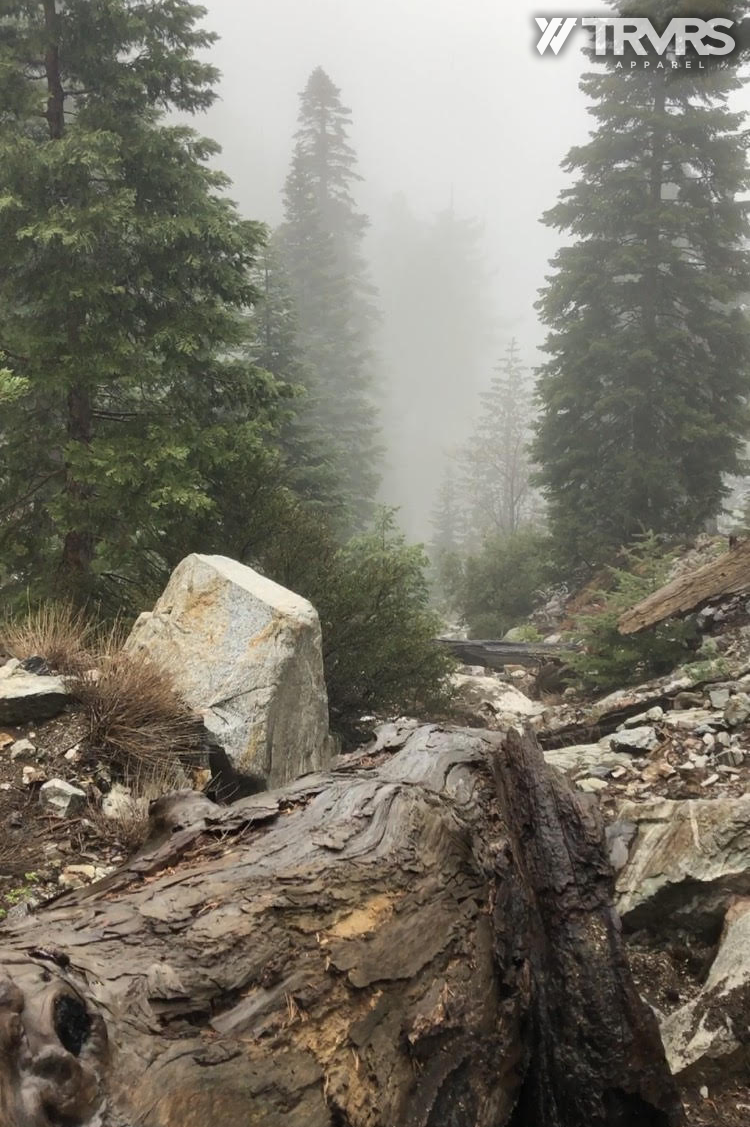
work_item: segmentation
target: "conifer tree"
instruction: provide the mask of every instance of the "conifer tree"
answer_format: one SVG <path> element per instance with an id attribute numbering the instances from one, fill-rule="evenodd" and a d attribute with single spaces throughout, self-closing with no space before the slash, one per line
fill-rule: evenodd
<path id="1" fill-rule="evenodd" d="M 461 500 L 454 474 L 449 467 L 444 474 L 431 520 L 433 532 L 430 548 L 434 557 L 443 553 L 457 552 L 462 546 L 465 534 L 465 517 L 461 507 Z"/>
<path id="2" fill-rule="evenodd" d="M 531 435 L 531 389 L 521 362 L 517 341 L 512 339 L 491 380 L 489 390 L 480 394 L 481 413 L 472 436 L 460 457 L 464 473 L 462 482 L 471 515 L 470 524 L 476 538 L 492 533 L 514 533 L 531 514 L 530 469 L 527 450 Z"/>
<path id="3" fill-rule="evenodd" d="M 356 209 L 350 187 L 361 178 L 356 171 L 356 158 L 348 140 L 350 111 L 340 103 L 339 91 L 321 68 L 314 70 L 301 97 L 299 124 L 290 171 L 284 189 L 285 220 L 279 232 L 278 244 L 298 316 L 299 340 L 308 369 L 309 411 L 337 469 L 342 497 L 356 525 L 370 514 L 378 479 L 378 420 L 373 395 L 371 336 L 375 315 L 362 255 L 362 240 L 368 221 Z"/>
<path id="4" fill-rule="evenodd" d="M 562 167 L 577 177 L 543 221 L 573 238 L 553 259 L 554 271 L 537 307 L 550 330 L 538 389 L 542 410 L 534 451 L 559 553 L 570 561 L 598 562 L 646 528 L 665 533 L 691 533 L 721 509 L 726 475 L 737 471 L 746 422 L 750 356 L 748 321 L 738 304 L 749 283 L 746 209 L 741 197 L 750 185 L 741 115 L 731 112 L 726 101 L 739 83 L 734 71 L 688 55 L 691 66 L 672 69 L 670 60 L 627 54 L 622 60 L 608 55 L 603 69 L 586 75 L 582 82 L 596 126 L 588 143 L 572 149 Z M 677 12 L 675 4 L 653 1 L 637 9 L 661 27 Z M 723 2 L 714 14 L 734 16 L 734 5 Z M 616 14 L 628 15 L 628 4 L 620 4 Z"/>
<path id="5" fill-rule="evenodd" d="M 298 498 L 325 511 L 334 525 L 345 524 L 336 468 L 321 425 L 316 375 L 301 348 L 297 313 L 291 294 L 289 282 L 274 237 L 261 251 L 252 276 L 258 295 L 250 322 L 251 334 L 250 355 L 254 364 L 273 375 L 292 397 L 280 421 L 278 440 L 285 459 L 285 482 Z"/>
<path id="6" fill-rule="evenodd" d="M 86 597 L 108 583 L 120 591 L 140 582 L 144 570 L 163 568 L 172 540 L 171 532 L 217 511 L 216 469 L 229 459 L 245 465 L 246 496 L 253 494 L 249 468 L 264 459 L 264 437 L 280 394 L 273 380 L 242 359 L 243 315 L 256 296 L 248 275 L 264 233 L 259 225 L 241 220 L 223 194 L 225 179 L 208 165 L 217 146 L 161 116 L 169 109 L 189 114 L 211 105 L 216 71 L 197 57 L 214 39 L 197 25 L 204 9 L 181 0 L 14 0 L 3 5 L 0 34 L 0 363 L 6 370 L 0 439 L 0 552 L 12 581 Z"/>

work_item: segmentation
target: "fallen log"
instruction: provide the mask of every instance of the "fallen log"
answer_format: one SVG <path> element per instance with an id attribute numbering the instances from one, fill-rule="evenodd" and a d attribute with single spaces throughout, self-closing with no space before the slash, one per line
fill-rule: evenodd
<path id="1" fill-rule="evenodd" d="M 362 755 L 345 767 L 223 808 L 193 793 L 160 800 L 153 811 L 154 837 L 132 862 L 94 887 L 65 895 L 38 914 L 0 927 L 0 1122 L 6 1127 L 205 1127 L 557 1127 L 675 1127 L 684 1122 L 653 1014 L 635 992 L 622 947 L 597 805 L 548 768 L 532 736 L 425 727 L 404 735 L 403 746 Z"/>
<path id="2" fill-rule="evenodd" d="M 525 643 L 514 643 L 490 640 L 477 640 L 445 639 L 441 638 L 436 641 L 464 664 L 481 666 L 494 669 L 502 669 L 507 665 L 538 666 L 550 662 L 563 663 L 567 654 L 574 650 L 574 646 L 565 644 Z"/>
<path id="3" fill-rule="evenodd" d="M 672 617 L 681 616 L 697 611 L 714 599 L 737 594 L 750 593 L 750 540 L 745 540 L 716 559 L 691 573 L 684 574 L 653 593 L 621 616 L 618 623 L 619 632 L 624 635 L 634 634 L 654 626 Z"/>

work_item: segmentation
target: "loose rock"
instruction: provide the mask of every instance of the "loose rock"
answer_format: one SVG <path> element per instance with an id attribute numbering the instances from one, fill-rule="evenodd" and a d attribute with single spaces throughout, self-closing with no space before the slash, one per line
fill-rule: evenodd
<path id="1" fill-rule="evenodd" d="M 86 804 L 86 795 L 84 791 L 62 779 L 56 778 L 45 783 L 42 787 L 40 793 L 41 802 L 60 817 L 73 817 L 82 811 Z"/>

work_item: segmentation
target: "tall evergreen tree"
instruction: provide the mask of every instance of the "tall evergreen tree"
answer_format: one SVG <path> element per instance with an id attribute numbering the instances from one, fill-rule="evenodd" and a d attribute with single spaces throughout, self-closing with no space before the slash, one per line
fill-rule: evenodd
<path id="1" fill-rule="evenodd" d="M 558 548 L 570 560 L 596 562 L 632 540 L 642 527 L 668 533 L 691 533 L 721 508 L 726 474 L 736 472 L 746 423 L 750 342 L 747 319 L 738 306 L 750 278 L 745 205 L 740 198 L 750 185 L 741 116 L 728 110 L 728 97 L 739 85 L 735 72 L 689 56 L 690 66 L 677 69 L 655 56 L 606 57 L 603 71 L 587 74 L 582 82 L 596 126 L 588 143 L 572 149 L 562 167 L 578 178 L 544 219 L 547 225 L 572 234 L 573 242 L 559 251 L 538 307 L 550 331 L 545 348 L 549 354 L 538 385 L 542 411 L 534 450 Z M 677 10 L 675 3 L 653 0 L 637 9 L 662 27 Z M 714 13 L 733 17 L 735 5 L 722 2 Z M 618 15 L 633 14 L 628 4 L 620 4 Z"/>
<path id="2" fill-rule="evenodd" d="M 197 26 L 204 9 L 183 0 L 13 0 L 2 5 L 0 39 L 0 361 L 16 382 L 5 387 L 0 439 L 0 550 L 9 576 L 17 583 L 69 589 L 84 597 L 108 582 L 118 588 L 138 583 L 144 567 L 159 570 L 169 553 L 173 528 L 183 533 L 191 519 L 219 513 L 218 480 L 229 462 L 243 464 L 246 495 L 252 495 L 251 468 L 265 459 L 265 437 L 280 392 L 272 379 L 241 358 L 242 316 L 256 296 L 248 275 L 264 233 L 259 225 L 242 221 L 222 193 L 227 181 L 208 166 L 217 146 L 162 118 L 163 111 L 195 112 L 211 104 L 216 71 L 197 57 L 215 38 Z"/>
<path id="3" fill-rule="evenodd" d="M 473 434 L 460 457 L 464 473 L 462 485 L 467 498 L 471 530 L 479 538 L 491 533 L 514 533 L 531 514 L 530 468 L 527 449 L 531 436 L 531 388 L 521 361 L 517 341 L 512 339 L 491 380 L 489 390 L 480 394 L 481 412 Z"/>
<path id="4" fill-rule="evenodd" d="M 438 494 L 437 501 L 432 513 L 431 521 L 433 532 L 430 546 L 433 556 L 437 557 L 443 553 L 457 552 L 463 545 L 465 537 L 465 514 L 462 508 L 462 502 L 453 472 L 450 467 L 444 474 Z"/>
<path id="5" fill-rule="evenodd" d="M 309 410 L 337 467 L 342 497 L 357 524 L 370 513 L 378 479 L 378 419 L 373 394 L 373 364 L 371 336 L 375 315 L 362 254 L 362 241 L 368 220 L 357 212 L 350 188 L 358 179 L 355 154 L 348 141 L 350 111 L 341 104 L 338 90 L 320 67 L 313 72 L 301 97 L 299 124 L 292 162 L 284 192 L 285 220 L 279 232 L 278 244 L 298 315 L 299 340 L 308 369 Z"/>
<path id="6" fill-rule="evenodd" d="M 327 446 L 320 420 L 319 399 L 316 377 L 301 348 L 297 313 L 291 294 L 291 288 L 276 245 L 276 238 L 272 238 L 260 254 L 252 276 L 258 295 L 250 321 L 251 331 L 250 355 L 254 364 L 273 375 L 295 397 L 288 403 L 279 427 L 279 443 L 285 457 L 285 481 L 300 499 L 325 510 L 335 526 L 344 523 L 336 465 Z"/>

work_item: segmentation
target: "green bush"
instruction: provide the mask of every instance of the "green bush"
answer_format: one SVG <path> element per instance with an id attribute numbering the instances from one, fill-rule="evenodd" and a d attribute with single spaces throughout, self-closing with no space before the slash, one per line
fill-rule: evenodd
<path id="1" fill-rule="evenodd" d="M 393 511 L 380 511 L 372 529 L 339 546 L 324 520 L 301 506 L 294 506 L 286 516 L 286 527 L 279 532 L 274 549 L 264 554 L 263 566 L 268 575 L 308 598 L 319 612 L 323 633 L 323 650 L 332 726 L 345 735 L 363 713 L 390 714 L 402 712 L 424 714 L 443 709 L 449 699 L 448 677 L 455 663 L 433 641 L 442 631 L 442 621 L 429 605 L 428 560 L 421 546 L 409 546 L 397 529 Z"/>
<path id="2" fill-rule="evenodd" d="M 533 528 L 525 528 L 511 534 L 488 537 L 477 554 L 469 557 L 465 564 L 462 593 L 462 614 L 468 625 L 471 638 L 501 638 L 507 631 L 523 622 L 533 610 L 540 590 L 551 580 L 549 543 L 547 535 Z"/>
<path id="3" fill-rule="evenodd" d="M 620 635 L 617 625 L 621 615 L 665 584 L 674 555 L 665 553 L 657 537 L 648 533 L 631 548 L 623 551 L 624 567 L 610 567 L 611 589 L 597 592 L 598 610 L 579 615 L 574 624 L 571 637 L 582 645 L 581 651 L 570 656 L 566 663 L 574 674 L 576 686 L 583 691 L 599 693 L 635 684 L 671 672 L 691 654 L 696 633 L 693 624 L 685 621 L 670 621 L 636 635 Z"/>

